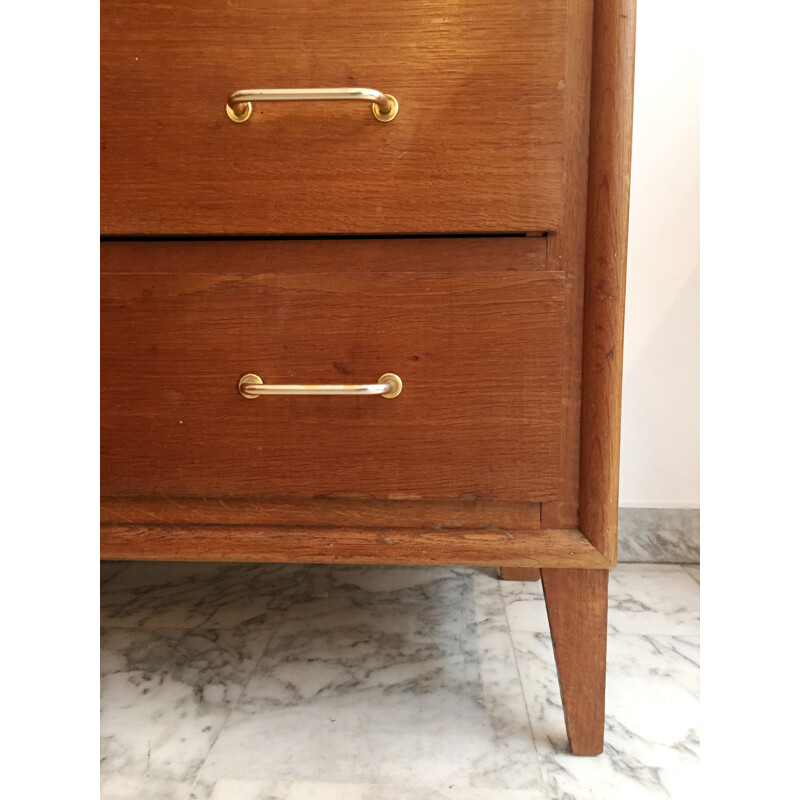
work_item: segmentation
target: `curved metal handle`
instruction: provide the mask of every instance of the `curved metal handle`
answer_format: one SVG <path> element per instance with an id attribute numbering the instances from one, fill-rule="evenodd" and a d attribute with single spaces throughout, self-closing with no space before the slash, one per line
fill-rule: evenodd
<path id="1" fill-rule="evenodd" d="M 262 395 L 380 395 L 388 399 L 398 396 L 402 390 L 402 381 L 396 374 L 388 373 L 381 376 L 376 384 L 349 384 L 345 385 L 329 384 L 322 385 L 264 384 L 258 375 L 249 373 L 242 376 L 239 381 L 238 388 L 241 395 L 249 399 L 255 399 Z"/>
<path id="2" fill-rule="evenodd" d="M 395 97 L 373 89 L 345 87 L 341 88 L 292 89 L 261 89 L 236 91 L 227 98 L 226 112 L 233 122 L 245 122 L 252 114 L 252 102 L 299 100 L 365 100 L 371 102 L 374 116 L 380 121 L 385 122 L 391 121 L 397 115 L 398 103 Z"/>

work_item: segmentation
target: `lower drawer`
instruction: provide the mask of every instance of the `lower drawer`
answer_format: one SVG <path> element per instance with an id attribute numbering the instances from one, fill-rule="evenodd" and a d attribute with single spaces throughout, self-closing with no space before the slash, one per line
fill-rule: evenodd
<path id="1" fill-rule="evenodd" d="M 564 325 L 564 274 L 545 270 L 545 239 L 521 238 L 492 239 L 197 242 L 109 242 L 102 244 L 101 379 L 101 485 L 106 498 L 163 497 L 406 500 L 544 501 L 555 497 L 557 485 Z M 401 376 L 403 391 L 392 400 L 377 396 L 274 396 L 245 399 L 237 389 L 241 375 L 255 372 L 267 384 L 370 384 L 389 371 Z"/>

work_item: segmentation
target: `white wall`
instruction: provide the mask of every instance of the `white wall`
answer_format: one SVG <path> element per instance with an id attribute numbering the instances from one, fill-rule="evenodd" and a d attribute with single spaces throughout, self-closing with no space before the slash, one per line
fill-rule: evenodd
<path id="1" fill-rule="evenodd" d="M 699 506 L 699 70 L 698 3 L 694 0 L 638 0 L 631 195 L 623 379 L 620 504 L 626 506 Z"/>

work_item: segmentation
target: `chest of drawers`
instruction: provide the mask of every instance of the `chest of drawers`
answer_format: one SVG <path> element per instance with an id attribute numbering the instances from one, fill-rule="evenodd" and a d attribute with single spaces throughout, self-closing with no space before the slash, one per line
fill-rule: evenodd
<path id="1" fill-rule="evenodd" d="M 260 2 L 104 0 L 101 6 L 101 556 L 115 559 L 493 565 L 512 578 L 542 574 L 572 752 L 591 755 L 603 749 L 607 571 L 615 565 L 622 332 L 630 144 L 634 12 L 632 0 L 465 0 L 461 2 L 326 0 Z"/>

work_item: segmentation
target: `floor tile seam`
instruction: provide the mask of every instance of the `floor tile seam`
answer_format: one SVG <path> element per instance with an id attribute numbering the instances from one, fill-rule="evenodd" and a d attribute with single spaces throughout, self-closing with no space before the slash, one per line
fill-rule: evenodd
<path id="1" fill-rule="evenodd" d="M 660 629 L 653 630 L 653 626 L 648 626 L 644 628 L 632 630 L 619 629 L 615 627 L 613 631 L 609 625 L 608 635 L 626 635 L 656 637 L 700 637 L 699 621 L 698 624 L 691 627 L 691 629 L 681 630 L 676 628 Z"/>
<path id="2" fill-rule="evenodd" d="M 259 665 L 265 656 L 268 649 L 278 630 L 281 621 L 273 628 L 265 645 L 261 653 L 255 661 L 251 670 L 243 684 L 242 688 L 237 697 L 236 702 L 231 705 L 215 737 L 208 747 L 205 755 L 195 774 L 185 800 L 190 800 L 194 791 L 195 787 L 204 767 L 207 762 L 210 755 L 226 728 L 234 712 L 239 708 L 248 688 Z"/>
<path id="3" fill-rule="evenodd" d="M 657 637 L 700 638 L 701 634 L 700 630 L 696 628 L 692 630 L 683 631 L 674 629 L 653 631 L 645 629 L 629 630 L 612 629 L 608 627 L 607 636 L 638 636 Z M 544 629 L 533 630 L 510 626 L 510 630 L 512 637 L 517 635 L 522 636 L 550 636 L 549 631 Z"/>
<path id="4" fill-rule="evenodd" d="M 290 602 L 281 612 L 273 628 L 261 653 L 255 661 L 253 667 L 247 677 L 235 703 L 230 708 L 214 739 L 211 743 L 202 762 L 198 768 L 186 799 L 190 800 L 205 765 L 214 748 L 225 730 L 234 712 L 239 709 L 250 685 L 260 665 L 266 656 L 272 643 L 284 621 L 285 615 L 294 603 Z M 301 574 L 304 582 L 310 571 L 311 565 L 307 565 Z"/>
<path id="5" fill-rule="evenodd" d="M 688 564 L 682 565 L 686 573 L 700 586 L 700 579 L 694 575 L 689 571 L 688 567 L 695 567 L 699 569 L 700 565 L 699 564 Z"/>
<path id="6" fill-rule="evenodd" d="M 549 795 L 546 789 L 546 782 L 542 762 L 542 755 L 537 744 L 528 698 L 521 672 L 513 633 L 510 622 L 504 593 L 500 587 L 502 579 L 498 578 L 497 591 L 502 604 L 507 630 L 519 686 L 525 706 L 525 713 L 527 717 L 531 741 L 537 757 L 537 762 L 542 789 L 542 795 L 549 800 Z"/>
<path id="7" fill-rule="evenodd" d="M 209 745 L 204 757 L 191 781 L 191 785 L 186 796 L 187 800 L 190 798 L 200 774 L 211 752 L 225 729 L 234 711 L 238 709 L 258 666 L 263 659 L 279 627 L 280 622 L 272 629 L 262 651 L 255 660 L 254 665 L 246 677 L 236 700 L 225 715 L 217 734 Z M 176 626 L 169 628 L 141 628 L 107 625 L 100 625 L 100 632 L 143 630 L 159 633 L 168 631 L 186 633 L 192 633 L 197 628 Z M 216 631 L 221 629 L 198 629 Z M 221 630 L 236 630 L 234 628 Z"/>
<path id="8" fill-rule="evenodd" d="M 624 630 L 625 622 L 615 620 L 617 613 L 614 607 L 615 599 L 624 601 L 625 597 L 610 594 L 609 601 L 608 634 L 615 634 L 675 636 L 699 636 L 699 618 L 693 631 L 683 631 L 678 629 L 653 631 L 651 624 L 640 630 Z M 538 598 L 502 595 L 509 629 L 514 634 L 549 634 L 549 629 L 545 627 L 537 628 L 523 628 L 513 622 L 508 612 L 509 606 L 518 603 L 526 604 L 544 602 Z M 649 608 L 646 614 L 657 615 L 669 625 L 671 619 L 679 615 L 666 612 L 662 613 L 656 608 Z M 624 615 L 632 613 L 623 611 L 619 614 Z M 690 627 L 688 622 L 685 627 Z M 617 628 L 618 624 L 622 629 Z M 687 573 L 681 572 L 682 575 Z"/>
<path id="9" fill-rule="evenodd" d="M 534 732 L 534 742 L 539 762 L 539 767 L 542 777 L 546 800 L 564 800 L 564 796 L 549 782 L 550 768 L 553 763 L 553 755 L 560 756 L 566 755 L 572 757 L 569 753 L 544 754 L 540 750 L 539 741 Z M 664 634 L 635 634 L 608 632 L 607 639 L 622 638 L 643 638 L 663 642 L 677 640 L 686 640 L 699 643 L 700 635 Z M 519 659 L 516 642 L 519 635 L 526 635 L 542 639 L 547 639 L 552 647 L 552 639 L 549 632 L 518 631 L 512 634 L 512 644 L 514 648 L 515 659 L 519 670 Z M 525 683 L 523 680 L 522 685 L 527 707 L 528 695 L 525 689 Z M 607 706 L 606 711 L 606 727 L 608 723 L 609 710 Z M 606 684 L 606 696 L 609 688 Z M 608 751 L 604 749 L 604 756 Z M 606 674 L 608 678 L 608 665 Z M 561 698 L 559 690 L 559 700 Z M 529 711 L 529 721 L 531 716 Z"/>
<path id="10" fill-rule="evenodd" d="M 607 634 L 607 639 L 618 638 L 642 638 L 651 639 L 657 641 L 672 640 L 674 639 L 700 642 L 701 638 L 701 633 L 653 633 L 609 631 Z M 512 633 L 512 644 L 515 640 L 515 637 L 543 637 L 548 639 L 552 643 L 551 634 L 546 631 L 521 631 L 517 630 Z M 515 657 L 516 655 L 516 645 L 515 647 Z"/>
<path id="11" fill-rule="evenodd" d="M 645 638 L 657 641 L 679 639 L 677 640 L 700 641 L 701 637 L 700 633 L 637 633 L 609 632 L 608 638 L 616 637 L 620 638 L 625 637 L 634 637 Z"/>

